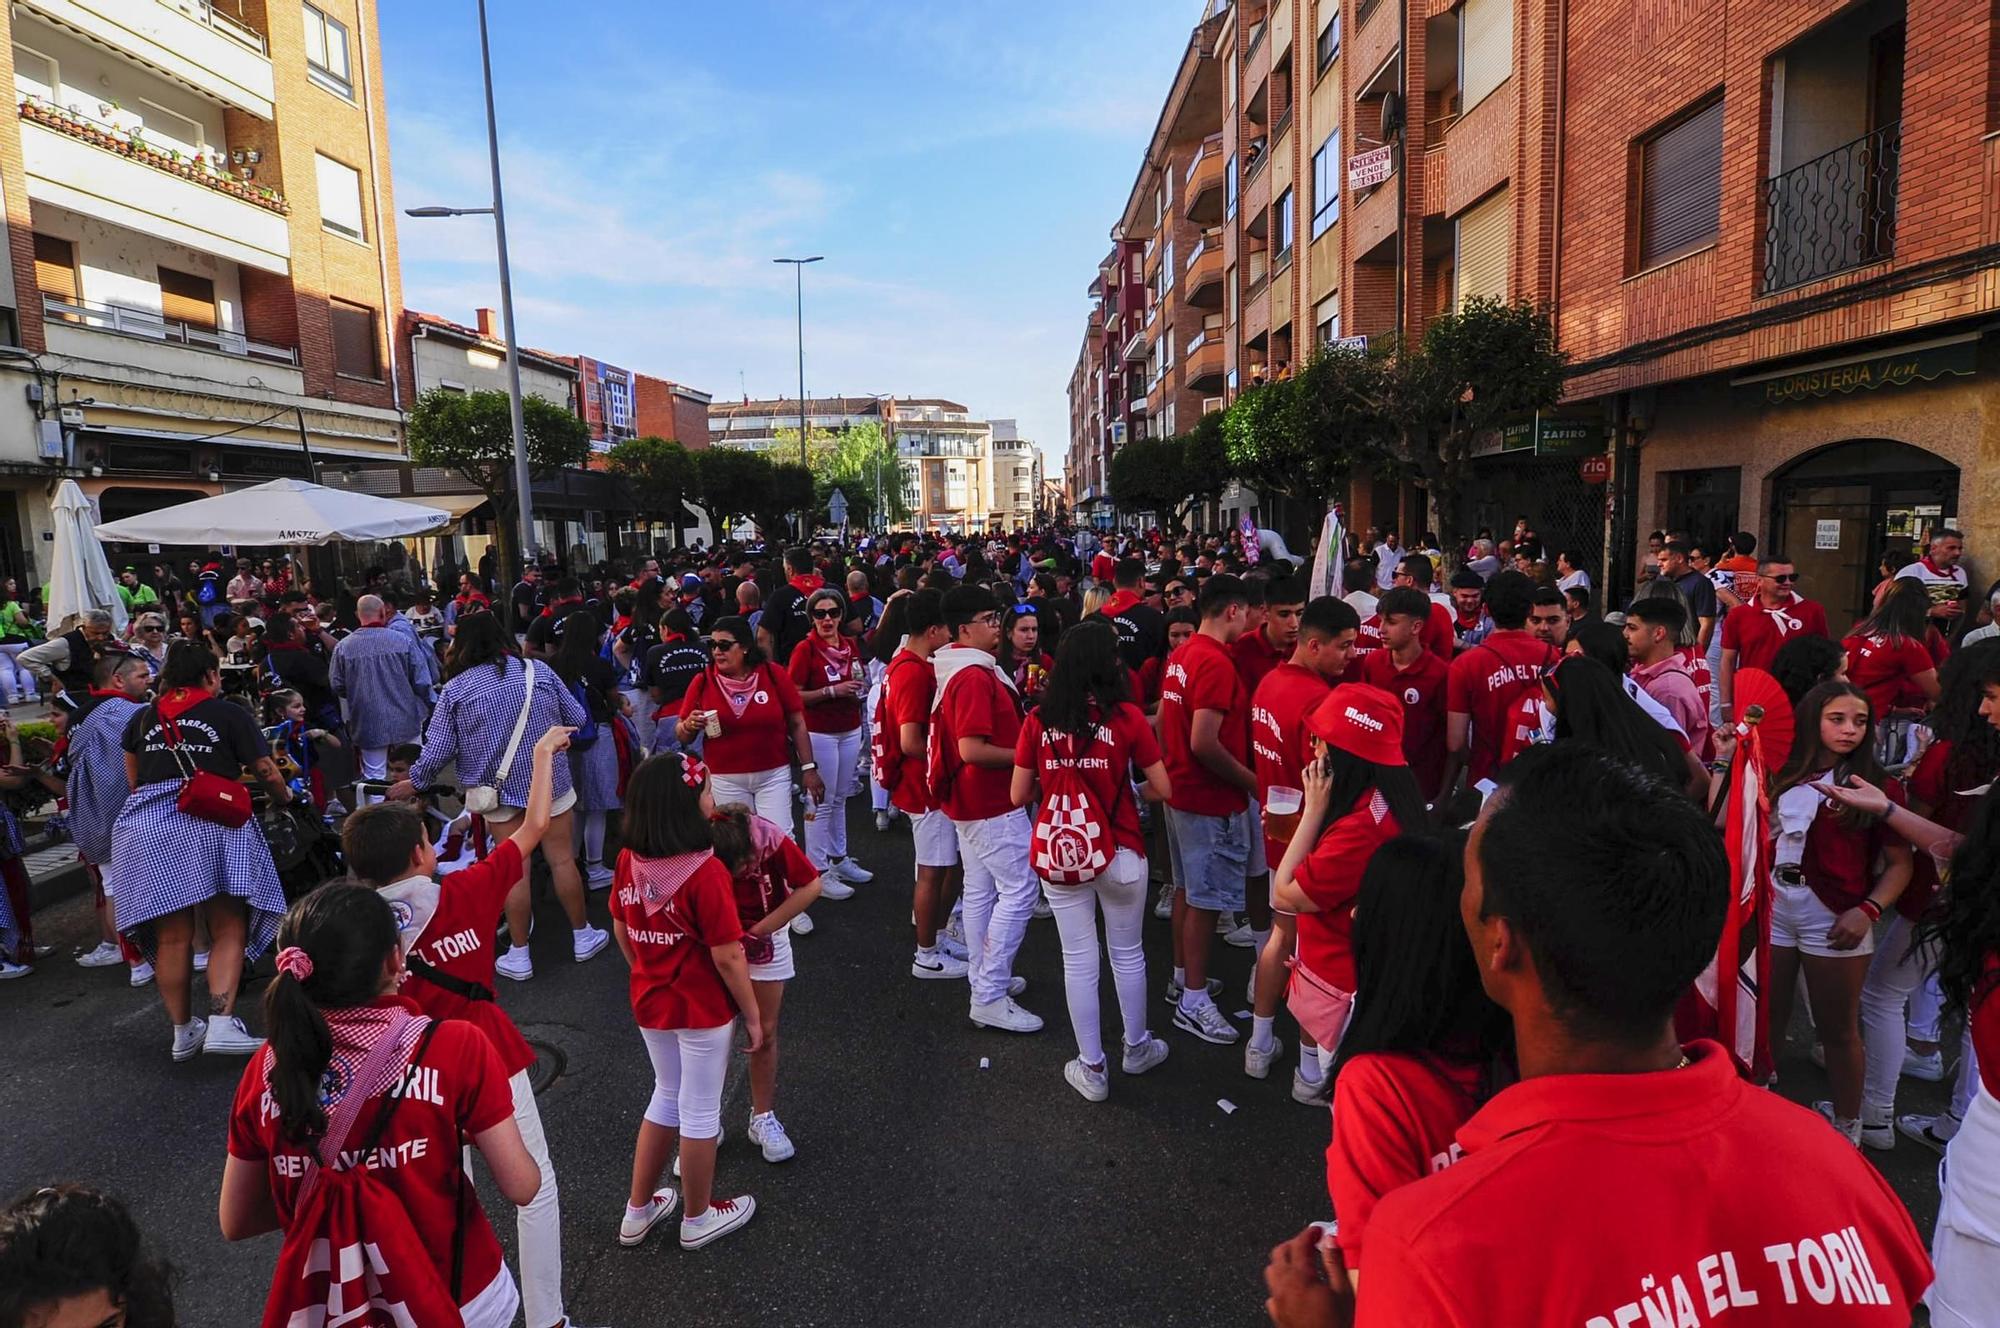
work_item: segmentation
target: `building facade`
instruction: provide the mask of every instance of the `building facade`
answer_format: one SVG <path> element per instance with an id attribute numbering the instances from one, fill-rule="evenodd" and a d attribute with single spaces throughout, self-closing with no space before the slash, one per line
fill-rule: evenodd
<path id="1" fill-rule="evenodd" d="M 282 475 L 306 478 L 399 455 L 403 387 L 395 330 L 401 296 L 374 0 L 250 0 L 216 5 L 145 0 L 23 0 L 0 14 L 18 114 L 0 131 L 0 192 L 10 239 L 0 269 L 0 364 L 10 382 L 0 394 L 0 480 L 13 494 L 0 502 L 0 559 L 7 574 L 37 579 L 46 572 L 48 500 L 59 477 L 73 474 L 109 520 Z"/>

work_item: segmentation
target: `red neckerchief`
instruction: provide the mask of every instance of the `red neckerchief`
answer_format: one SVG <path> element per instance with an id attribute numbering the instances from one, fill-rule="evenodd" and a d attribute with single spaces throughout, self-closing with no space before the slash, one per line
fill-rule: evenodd
<path id="1" fill-rule="evenodd" d="M 815 572 L 808 572 L 790 578 L 788 583 L 803 596 L 809 596 L 815 591 L 825 586 L 826 582 L 822 576 Z"/>
<path id="2" fill-rule="evenodd" d="M 306 652 L 309 648 L 301 641 L 265 641 L 267 651 L 277 652 L 288 651 Z"/>
<path id="3" fill-rule="evenodd" d="M 660 639 L 663 644 L 669 644 L 681 642 L 687 639 L 683 634 L 671 631 L 661 632 Z"/>
<path id="4" fill-rule="evenodd" d="M 1143 598 L 1140 593 L 1129 590 L 1117 590 L 1100 611 L 1105 616 L 1114 616 L 1140 603 Z"/>
<path id="5" fill-rule="evenodd" d="M 1957 581 L 1955 573 L 1958 569 L 1955 567 L 1949 571 L 1939 568 L 1933 561 L 1927 553 L 1920 561 L 1932 574 L 1944 580 Z"/>
<path id="6" fill-rule="evenodd" d="M 206 689 L 176 688 L 159 697 L 156 705 L 160 718 L 165 721 L 174 721 L 201 703 L 213 697 Z"/>
<path id="7" fill-rule="evenodd" d="M 573 606 L 579 605 L 583 602 L 581 596 L 556 600 L 542 609 L 540 616 L 546 618 L 552 618 L 556 610 L 566 605 Z"/>
<path id="8" fill-rule="evenodd" d="M 612 634 L 620 634 L 632 625 L 633 619 L 631 615 L 627 614 L 617 618 L 612 625 Z"/>
<path id="9" fill-rule="evenodd" d="M 88 690 L 88 696 L 100 699 L 126 695 L 121 691 L 114 689 L 102 689 L 92 685 Z"/>

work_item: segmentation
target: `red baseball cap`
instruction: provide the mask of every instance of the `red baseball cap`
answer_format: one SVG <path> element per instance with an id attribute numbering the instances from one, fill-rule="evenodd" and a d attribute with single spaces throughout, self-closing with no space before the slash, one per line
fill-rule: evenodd
<path id="1" fill-rule="evenodd" d="M 1403 750 L 1404 714 L 1401 701 L 1383 689 L 1365 684 L 1344 684 L 1336 687 L 1305 719 L 1308 731 L 1334 747 L 1365 761 L 1381 766 L 1402 767 L 1408 764 Z"/>

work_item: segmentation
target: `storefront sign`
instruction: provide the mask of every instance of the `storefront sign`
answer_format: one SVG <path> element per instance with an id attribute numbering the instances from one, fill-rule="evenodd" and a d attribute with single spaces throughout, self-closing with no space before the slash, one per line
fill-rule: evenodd
<path id="1" fill-rule="evenodd" d="M 1610 479 L 1611 467 L 1610 456 L 1603 454 L 1584 457 L 1579 464 L 1580 476 L 1584 483 L 1594 485 L 1606 483 Z"/>
<path id="2" fill-rule="evenodd" d="M 1371 188 L 1386 182 L 1392 174 L 1391 146 L 1385 145 L 1349 157 L 1347 162 L 1348 186 L 1349 191 L 1359 191 Z"/>
<path id="3" fill-rule="evenodd" d="M 1823 519 L 1815 521 L 1815 550 L 1836 551 L 1840 548 L 1841 536 L 1841 522 L 1837 519 Z"/>
<path id="4" fill-rule="evenodd" d="M 1805 368 L 1795 371 L 1738 380 L 1735 386 L 1755 394 L 1767 405 L 1791 404 L 1835 395 L 1934 380 L 1947 375 L 1973 375 L 1977 368 L 1977 338 L 1968 338 L 1941 345 L 1932 343 L 1919 348 Z"/>
<path id="5" fill-rule="evenodd" d="M 1472 455 L 1485 455 L 1530 452 L 1542 457 L 1587 456 L 1605 452 L 1609 439 L 1608 429 L 1601 414 L 1593 412 L 1585 414 L 1543 414 L 1502 426 L 1496 448 L 1489 446 L 1483 450 L 1475 445 Z"/>

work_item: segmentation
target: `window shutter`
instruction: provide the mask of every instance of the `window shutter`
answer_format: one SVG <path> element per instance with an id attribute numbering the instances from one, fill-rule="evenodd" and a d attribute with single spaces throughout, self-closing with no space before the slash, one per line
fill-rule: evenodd
<path id="1" fill-rule="evenodd" d="M 33 236 L 37 283 L 40 291 L 71 304 L 80 303 L 73 242 L 65 239 L 37 233 Z"/>
<path id="2" fill-rule="evenodd" d="M 1502 188 L 1485 200 L 1461 214 L 1456 223 L 1456 251 L 1453 308 L 1460 308 L 1470 297 L 1481 296 L 1503 300 L 1508 297 L 1512 220 L 1509 189 Z"/>
<path id="3" fill-rule="evenodd" d="M 331 313 L 336 372 L 349 376 L 373 379 L 380 377 L 376 341 L 374 312 L 367 308 L 334 302 L 331 306 Z"/>
<path id="4" fill-rule="evenodd" d="M 1723 135 L 1723 102 L 1719 98 L 1643 143 L 1641 153 L 1640 230 L 1638 265 L 1642 270 L 1702 247 L 1716 236 L 1719 224 L 1720 170 Z"/>
<path id="5" fill-rule="evenodd" d="M 1460 112 L 1469 111 L 1508 78 L 1512 71 L 1513 41 L 1513 0 L 1467 0 L 1460 11 Z"/>
<path id="6" fill-rule="evenodd" d="M 163 317 L 170 321 L 184 323 L 196 329 L 213 330 L 217 325 L 214 284 L 211 279 L 160 267 L 158 271 L 160 285 Z"/>

